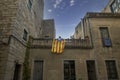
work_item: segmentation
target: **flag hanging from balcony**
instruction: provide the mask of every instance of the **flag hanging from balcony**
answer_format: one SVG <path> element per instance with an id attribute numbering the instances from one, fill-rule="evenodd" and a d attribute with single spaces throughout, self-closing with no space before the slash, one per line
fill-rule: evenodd
<path id="1" fill-rule="evenodd" d="M 52 53 L 58 53 L 58 54 L 63 52 L 64 50 L 65 44 L 65 40 L 63 39 L 54 39 L 52 43 Z"/>

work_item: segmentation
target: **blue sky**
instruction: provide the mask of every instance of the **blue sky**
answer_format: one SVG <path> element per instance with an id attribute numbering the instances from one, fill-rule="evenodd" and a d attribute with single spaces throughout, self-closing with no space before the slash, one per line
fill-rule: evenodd
<path id="1" fill-rule="evenodd" d="M 63 38 L 70 38 L 71 34 L 72 36 L 75 30 L 75 28 L 80 21 L 82 17 L 83 18 L 87 11 L 88 12 L 99 12 L 105 7 L 109 0 L 44 0 L 44 19 L 54 19 L 55 21 L 56 34 L 56 38 L 58 38 L 58 36 L 61 36 Z"/>

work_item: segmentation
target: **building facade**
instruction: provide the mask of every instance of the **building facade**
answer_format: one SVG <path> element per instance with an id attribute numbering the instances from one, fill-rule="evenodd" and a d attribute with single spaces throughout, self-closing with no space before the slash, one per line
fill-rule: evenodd
<path id="1" fill-rule="evenodd" d="M 43 12 L 44 4 L 43 0 L 6 0 L 0 0 L 0 80 L 22 80 L 23 76 L 23 67 L 25 60 L 24 62 L 26 51 L 27 45 L 28 39 L 29 41 L 29 36 L 36 37 L 40 37 L 40 29 L 42 25 L 41 25 L 43 18 Z"/>
<path id="2" fill-rule="evenodd" d="M 110 0 L 106 7 L 102 10 L 102 12 L 113 13 L 120 13 L 120 0 Z"/>
<path id="3" fill-rule="evenodd" d="M 73 34 L 72 39 L 84 39 L 84 31 L 83 26 L 84 26 L 83 22 L 80 22 L 75 29 L 74 36 Z"/>
<path id="4" fill-rule="evenodd" d="M 85 39 L 66 39 L 65 48 L 63 53 L 61 54 L 57 54 L 51 53 L 51 46 L 52 40 L 48 40 L 34 39 L 31 45 L 30 52 L 30 58 L 31 76 L 31 80 L 39 80 L 37 79 L 46 80 L 119 80 L 120 74 L 120 55 L 119 57 L 120 47 L 120 38 L 119 36 L 120 28 L 119 24 L 120 20 L 120 14 L 104 13 L 87 13 L 83 19 L 84 25 L 84 35 L 87 36 Z"/>
<path id="5" fill-rule="evenodd" d="M 42 35 L 41 34 L 42 37 L 43 38 L 55 38 L 55 24 L 53 19 L 49 19 L 47 20 L 43 20 L 42 25 L 42 33 L 41 31 Z M 47 32 L 46 33 L 46 31 L 47 31 Z"/>
<path id="6" fill-rule="evenodd" d="M 51 20 L 43 20 L 43 8 L 44 4 L 43 0 L 8 0 L 10 1 L 1 0 L 0 3 L 0 9 L 1 13 L 0 20 L 0 71 L 0 80 L 119 80 L 120 76 L 120 36 L 119 37 L 120 29 L 119 23 L 120 21 L 120 14 L 118 13 L 105 12 L 103 13 L 87 13 L 78 25 L 76 29 L 75 34 L 76 36 L 71 39 L 65 39 L 65 48 L 63 53 L 59 54 L 51 53 L 52 43 L 52 38 L 55 38 L 55 33 L 54 20 L 50 19 Z"/>

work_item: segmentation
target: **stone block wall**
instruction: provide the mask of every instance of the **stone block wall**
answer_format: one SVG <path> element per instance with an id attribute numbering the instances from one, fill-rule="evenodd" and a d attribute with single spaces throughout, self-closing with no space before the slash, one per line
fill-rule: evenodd
<path id="1" fill-rule="evenodd" d="M 13 29 L 13 25 L 12 25 L 16 18 L 18 5 L 18 0 L 0 0 L 0 43 L 1 41 L 0 48 L 0 80 L 4 80 L 5 76 L 6 72 L 5 74 L 8 58 L 9 48 L 8 43 L 9 37 L 11 34 L 11 30 Z"/>
<path id="2" fill-rule="evenodd" d="M 117 64 L 118 75 L 120 78 L 120 53 L 119 55 L 120 49 L 120 40 L 119 42 L 120 38 L 119 33 L 120 32 L 120 28 L 119 24 L 120 20 L 119 18 L 92 18 L 88 21 L 90 21 L 92 37 L 94 48 L 94 55 L 95 53 L 97 57 L 98 55 L 99 60 L 98 60 L 100 64 L 101 61 L 110 60 L 116 60 Z M 103 47 L 102 39 L 100 31 L 100 27 L 108 27 L 108 30 L 109 34 L 112 44 L 112 46 L 110 47 Z M 98 67 L 101 69 L 103 69 L 103 67 L 101 66 Z M 99 71 L 102 73 L 104 72 Z M 105 66 L 105 63 L 104 64 Z"/>
<path id="3" fill-rule="evenodd" d="M 18 0 L 6 0 L 8 1 L 4 0 L 0 0 L 0 35 L 3 42 L 4 40 L 4 39 L 8 39 L 9 35 L 11 35 L 11 31 L 13 28 L 13 24 L 12 26 L 13 22 L 14 21 L 15 21 L 17 13 L 18 4 Z M 7 40 L 6 41 L 5 43 L 7 43 Z"/>
<path id="4" fill-rule="evenodd" d="M 92 37 L 93 46 L 94 44 L 93 49 L 68 49 L 66 48 L 62 54 L 53 54 L 51 53 L 51 49 L 42 48 L 36 48 L 38 47 L 31 48 L 30 53 L 31 53 L 30 55 L 31 79 L 32 80 L 33 80 L 34 62 L 36 60 L 41 60 L 44 62 L 43 67 L 43 80 L 64 80 L 64 60 L 74 60 L 75 62 L 75 66 L 76 80 L 80 80 L 80 79 L 84 80 L 88 80 L 87 66 L 86 63 L 87 60 L 94 60 L 95 62 L 95 66 L 97 78 L 99 80 L 106 80 L 108 79 L 107 70 L 105 62 L 107 60 L 115 60 L 116 64 L 117 74 L 118 72 L 118 77 L 120 77 L 120 53 L 119 55 L 120 49 L 120 35 L 119 37 L 120 28 L 119 24 L 120 20 L 119 18 L 110 17 L 106 18 L 102 17 L 96 18 L 97 17 L 93 17 L 91 18 L 86 18 L 85 22 L 84 20 L 86 26 L 85 27 L 86 30 L 85 35 L 88 35 L 91 39 Z M 110 47 L 103 47 L 101 35 L 100 31 L 100 27 L 108 27 L 109 34 L 112 42 L 112 46 Z M 91 31 L 91 35 L 90 33 Z M 54 76 L 56 77 L 53 77 Z"/>
<path id="5" fill-rule="evenodd" d="M 9 49 L 8 45 L 4 45 L 0 44 L 0 80 L 4 80 L 4 77 L 7 63 L 8 58 L 7 60 Z"/>
<path id="6" fill-rule="evenodd" d="M 76 26 L 75 31 L 73 37 L 74 35 L 74 39 L 83 39 L 84 38 L 83 27 L 83 23 L 81 22 Z"/>
<path id="7" fill-rule="evenodd" d="M 111 13 L 110 5 L 111 5 L 114 0 L 110 0 L 108 4 L 106 6 L 102 11 L 104 13 Z"/>
<path id="8" fill-rule="evenodd" d="M 43 16 L 43 0 L 33 0 L 31 11 L 28 7 L 28 0 L 0 0 L 0 47 L 3 47 L 1 48 L 0 49 L 0 80 L 13 80 L 15 68 L 15 65 L 16 63 L 20 65 L 21 67 L 20 69 L 19 80 L 22 80 L 22 75 L 24 59 L 25 58 L 26 44 L 28 40 L 29 36 L 36 37 L 40 37 L 39 32 L 40 34 L 40 29 L 37 29 L 41 27 L 41 23 Z M 23 38 L 24 33 L 24 29 L 28 32 L 27 40 L 26 42 Z M 7 44 L 5 45 L 1 45 L 1 40 Z"/>
<path id="9" fill-rule="evenodd" d="M 43 20 L 42 26 L 43 24 L 42 29 L 42 37 L 45 38 L 55 38 L 55 24 L 53 19 L 48 19 L 50 20 Z M 47 34 L 46 32 L 47 30 Z"/>
<path id="10" fill-rule="evenodd" d="M 44 0 L 34 0 L 36 1 L 33 0 L 33 7 L 32 11 L 31 11 L 34 16 L 34 21 L 35 25 L 34 26 L 36 30 L 37 34 L 37 37 L 41 37 L 42 35 L 41 36 L 42 30 L 42 24 L 43 18 L 44 4 Z"/>

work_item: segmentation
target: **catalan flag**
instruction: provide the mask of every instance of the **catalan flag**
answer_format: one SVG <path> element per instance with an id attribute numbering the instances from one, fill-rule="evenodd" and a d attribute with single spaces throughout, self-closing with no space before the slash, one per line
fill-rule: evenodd
<path id="1" fill-rule="evenodd" d="M 58 54 L 63 52 L 65 45 L 65 40 L 64 39 L 60 40 L 54 39 L 52 43 L 52 53 L 57 53 Z"/>

